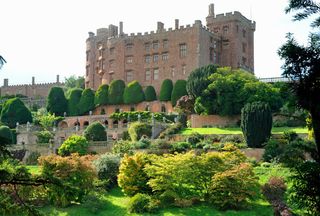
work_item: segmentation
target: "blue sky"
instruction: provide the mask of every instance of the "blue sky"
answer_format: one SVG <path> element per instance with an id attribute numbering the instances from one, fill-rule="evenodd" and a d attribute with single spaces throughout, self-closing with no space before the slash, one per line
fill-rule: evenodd
<path id="1" fill-rule="evenodd" d="M 0 54 L 8 61 L 0 73 L 0 86 L 5 78 L 9 78 L 9 84 L 31 83 L 31 77 L 36 76 L 36 82 L 53 82 L 58 73 L 62 79 L 73 74 L 83 76 L 85 72 L 85 42 L 89 31 L 95 32 L 97 28 L 106 27 L 110 24 L 118 25 L 119 21 L 124 21 L 124 33 L 135 33 L 155 30 L 157 21 L 162 21 L 167 29 L 174 26 L 174 19 L 180 19 L 180 25 L 192 24 L 196 20 L 201 20 L 205 25 L 205 18 L 208 14 L 208 4 L 215 3 L 215 14 L 238 11 L 248 18 L 256 21 L 255 44 L 255 73 L 257 77 L 269 77 L 280 76 L 282 63 L 277 54 L 277 50 L 285 41 L 286 32 L 292 32 L 301 43 L 305 43 L 310 29 L 308 21 L 300 22 L 292 22 L 292 14 L 285 14 L 284 10 L 288 3 L 288 0 L 199 0 L 195 1 L 177 0 L 163 0 L 159 1 L 149 0 L 119 0 L 115 1 L 99 0 L 0 0 L 0 18 L 1 22 L 0 35 Z"/>

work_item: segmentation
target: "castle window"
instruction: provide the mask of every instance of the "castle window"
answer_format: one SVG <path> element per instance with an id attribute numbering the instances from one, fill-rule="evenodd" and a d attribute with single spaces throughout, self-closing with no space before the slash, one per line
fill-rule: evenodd
<path id="1" fill-rule="evenodd" d="M 133 61 L 133 57 L 131 56 L 127 56 L 126 58 L 126 62 L 127 64 L 131 64 Z"/>
<path id="2" fill-rule="evenodd" d="M 246 31 L 243 29 L 242 31 L 243 37 L 246 37 Z"/>
<path id="3" fill-rule="evenodd" d="M 151 60 L 151 56 L 150 55 L 146 55 L 145 58 L 145 63 L 149 64 Z"/>
<path id="4" fill-rule="evenodd" d="M 212 48 L 210 48 L 210 53 L 209 57 L 211 62 L 215 62 L 214 59 L 214 49 Z"/>
<path id="5" fill-rule="evenodd" d="M 131 51 L 133 47 L 133 44 L 127 44 L 126 47 L 126 51 Z"/>
<path id="6" fill-rule="evenodd" d="M 167 61 L 169 57 L 169 54 L 167 53 L 163 53 L 162 55 L 162 59 L 163 61 Z"/>
<path id="7" fill-rule="evenodd" d="M 166 49 L 168 48 L 168 40 L 166 39 L 164 40 L 163 41 L 163 48 Z"/>
<path id="8" fill-rule="evenodd" d="M 155 50 L 159 48 L 159 42 L 158 41 L 154 41 L 153 44 L 153 49 Z"/>
<path id="9" fill-rule="evenodd" d="M 145 75 L 145 79 L 146 81 L 150 81 L 151 79 L 151 71 L 148 69 L 147 68 Z"/>
<path id="10" fill-rule="evenodd" d="M 244 57 L 242 57 L 242 65 L 246 65 L 247 63 L 247 59 Z"/>
<path id="11" fill-rule="evenodd" d="M 154 54 L 153 56 L 153 60 L 154 62 L 158 62 L 159 56 L 158 54 Z"/>
<path id="12" fill-rule="evenodd" d="M 159 78 L 159 70 L 157 67 L 155 70 L 154 68 L 153 78 L 154 80 L 158 80 Z"/>
<path id="13" fill-rule="evenodd" d="M 218 33 L 220 29 L 221 28 L 218 27 L 214 28 L 214 33 Z"/>
<path id="14" fill-rule="evenodd" d="M 223 26 L 223 34 L 228 34 L 228 28 L 230 27 L 226 26 Z"/>
<path id="15" fill-rule="evenodd" d="M 110 68 L 114 68 L 115 64 L 115 60 L 110 60 L 109 62 Z"/>
<path id="16" fill-rule="evenodd" d="M 171 74 L 173 78 L 175 75 L 175 67 L 171 67 Z"/>
<path id="17" fill-rule="evenodd" d="M 213 37 L 210 37 L 210 43 L 213 43 Z"/>
<path id="18" fill-rule="evenodd" d="M 100 60 L 103 56 L 103 50 L 101 49 L 99 49 L 99 58 Z"/>
<path id="19" fill-rule="evenodd" d="M 186 72 L 186 65 L 182 65 L 182 72 L 185 76 Z"/>
<path id="20" fill-rule="evenodd" d="M 239 26 L 237 24 L 236 29 L 237 34 L 239 31 Z"/>
<path id="21" fill-rule="evenodd" d="M 86 69 L 86 76 L 89 76 L 89 66 L 87 66 Z"/>
<path id="22" fill-rule="evenodd" d="M 126 81 L 129 82 L 133 80 L 133 71 L 127 71 L 126 74 Z"/>
<path id="23" fill-rule="evenodd" d="M 180 57 L 186 57 L 187 53 L 187 46 L 184 42 L 184 44 L 181 44 L 179 45 Z"/>
<path id="24" fill-rule="evenodd" d="M 145 51 L 150 51 L 150 43 L 145 43 Z"/>
<path id="25" fill-rule="evenodd" d="M 89 61 L 89 57 L 90 51 L 87 51 L 86 54 L 86 61 Z"/>
<path id="26" fill-rule="evenodd" d="M 246 43 L 242 43 L 242 52 L 245 53 L 246 53 L 247 45 Z"/>
<path id="27" fill-rule="evenodd" d="M 110 55 L 113 55 L 115 50 L 115 48 L 113 47 L 109 49 Z"/>

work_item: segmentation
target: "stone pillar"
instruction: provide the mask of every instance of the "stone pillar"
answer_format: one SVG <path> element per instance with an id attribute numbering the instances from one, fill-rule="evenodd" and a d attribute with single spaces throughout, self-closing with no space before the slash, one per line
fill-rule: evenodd
<path id="1" fill-rule="evenodd" d="M 33 75 L 32 80 L 32 85 L 35 85 L 35 77 Z"/>
<path id="2" fill-rule="evenodd" d="M 9 81 L 6 77 L 4 80 L 4 84 L 3 85 L 4 87 L 8 87 L 8 83 Z"/>
<path id="3" fill-rule="evenodd" d="M 123 35 L 123 23 L 122 20 L 119 24 L 119 35 Z"/>
<path id="4" fill-rule="evenodd" d="M 175 29 L 179 29 L 179 19 L 175 19 Z"/>
<path id="5" fill-rule="evenodd" d="M 208 16 L 210 17 L 214 17 L 215 16 L 214 9 L 214 4 L 210 4 L 209 7 L 209 15 Z"/>
<path id="6" fill-rule="evenodd" d="M 56 78 L 56 83 L 59 83 L 59 75 L 57 75 Z"/>
<path id="7" fill-rule="evenodd" d="M 157 22 L 157 31 L 162 31 L 164 28 L 164 23 L 161 22 Z"/>

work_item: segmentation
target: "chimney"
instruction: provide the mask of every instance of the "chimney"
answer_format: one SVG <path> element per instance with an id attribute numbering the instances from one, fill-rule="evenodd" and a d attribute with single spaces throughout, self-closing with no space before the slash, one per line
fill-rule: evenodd
<path id="1" fill-rule="evenodd" d="M 96 35 L 92 32 L 88 32 L 89 36 L 89 38 L 95 37 L 93 36 Z"/>
<path id="2" fill-rule="evenodd" d="M 164 28 L 164 23 L 161 22 L 157 22 L 157 31 L 162 31 Z"/>
<path id="3" fill-rule="evenodd" d="M 57 75 L 56 78 L 56 83 L 59 83 L 59 75 Z"/>
<path id="4" fill-rule="evenodd" d="M 175 29 L 179 29 L 179 19 L 175 19 Z"/>
<path id="5" fill-rule="evenodd" d="M 4 87 L 8 87 L 8 81 L 9 81 L 6 77 L 4 80 L 4 85 L 3 83 Z"/>
<path id="6" fill-rule="evenodd" d="M 35 77 L 33 75 L 32 80 L 32 85 L 35 85 Z"/>
<path id="7" fill-rule="evenodd" d="M 123 23 L 122 20 L 119 24 L 119 35 L 123 35 Z"/>
<path id="8" fill-rule="evenodd" d="M 208 16 L 210 17 L 214 17 L 215 16 L 214 11 L 214 4 L 210 4 L 209 7 L 209 15 Z"/>

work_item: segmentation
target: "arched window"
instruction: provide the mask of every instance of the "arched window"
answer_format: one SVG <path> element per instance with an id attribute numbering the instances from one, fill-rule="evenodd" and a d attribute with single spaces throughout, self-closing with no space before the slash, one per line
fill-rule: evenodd
<path id="1" fill-rule="evenodd" d="M 161 112 L 166 113 L 166 108 L 164 104 L 162 104 L 161 107 Z"/>
<path id="2" fill-rule="evenodd" d="M 125 120 L 123 120 L 122 124 L 123 128 L 126 128 L 128 126 L 128 122 L 125 118 Z"/>
<path id="3" fill-rule="evenodd" d="M 135 111 L 135 107 L 133 106 L 131 106 L 130 109 L 130 111 Z"/>
<path id="4" fill-rule="evenodd" d="M 108 128 L 108 120 L 105 120 L 104 123 L 105 127 Z"/>
<path id="5" fill-rule="evenodd" d="M 89 122 L 88 121 L 84 121 L 83 126 L 85 129 L 88 125 L 89 127 Z"/>
<path id="6" fill-rule="evenodd" d="M 145 111 L 150 111 L 150 107 L 151 106 L 147 105 L 146 104 Z"/>
<path id="7" fill-rule="evenodd" d="M 118 128 L 118 121 L 116 120 L 114 121 L 113 122 L 113 128 Z"/>

